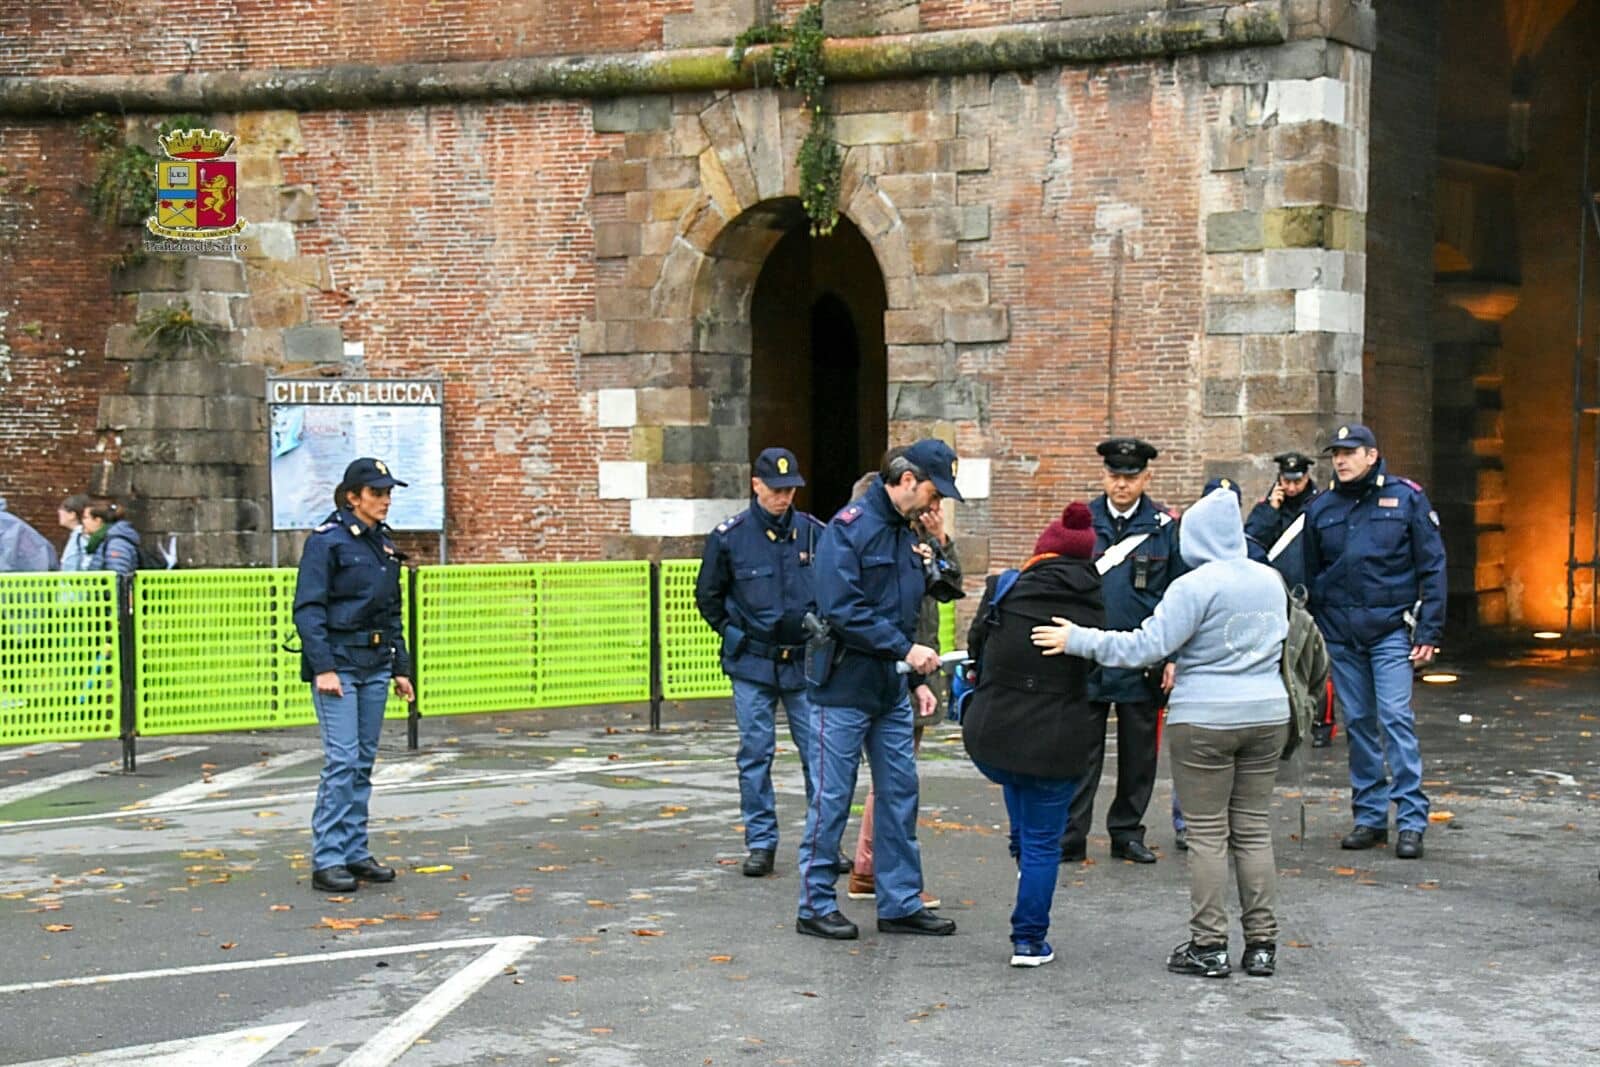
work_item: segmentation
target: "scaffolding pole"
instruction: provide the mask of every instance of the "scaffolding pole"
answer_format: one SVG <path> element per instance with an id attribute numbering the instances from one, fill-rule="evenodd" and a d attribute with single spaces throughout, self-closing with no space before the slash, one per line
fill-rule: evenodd
<path id="1" fill-rule="evenodd" d="M 1589 378 L 1597 384 L 1595 400 L 1586 403 L 1585 392 L 1586 321 L 1588 237 L 1591 227 L 1600 245 L 1600 191 L 1594 187 L 1591 165 L 1595 90 L 1600 84 L 1599 78 L 1589 84 L 1586 95 L 1580 190 L 1580 213 L 1577 254 L 1576 317 L 1572 370 L 1573 381 L 1569 494 L 1569 528 L 1567 564 L 1566 635 L 1573 635 L 1573 616 L 1577 598 L 1577 575 L 1584 570 L 1590 573 L 1589 635 L 1600 633 L 1600 418 L 1593 429 L 1594 446 L 1590 527 L 1591 539 L 1587 558 L 1578 557 L 1579 494 L 1583 463 L 1580 452 L 1585 421 L 1600 416 L 1600 345 L 1596 348 L 1595 366 Z"/>

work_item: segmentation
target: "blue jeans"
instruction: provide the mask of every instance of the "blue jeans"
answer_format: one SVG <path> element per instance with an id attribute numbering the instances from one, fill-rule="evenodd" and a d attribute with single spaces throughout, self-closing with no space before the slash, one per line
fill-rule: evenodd
<path id="1" fill-rule="evenodd" d="M 389 663 L 371 667 L 340 665 L 338 672 L 344 695 L 336 696 L 313 691 L 312 696 L 317 715 L 324 751 L 324 762 L 312 817 L 312 866 L 318 870 L 371 858 L 367 830 L 372 771 L 375 761 L 391 675 Z"/>
<path id="2" fill-rule="evenodd" d="M 986 778 L 1002 786 L 1010 827 L 1009 836 L 1020 866 L 1015 908 L 1011 916 L 1012 942 L 1042 942 L 1048 933 L 1050 912 L 1061 857 L 1060 840 L 1066 828 L 1077 780 L 1048 778 L 1006 771 L 975 760 L 974 764 Z"/>
<path id="3" fill-rule="evenodd" d="M 1429 802 L 1422 790 L 1422 764 L 1411 705 L 1413 671 L 1409 659 L 1411 646 L 1405 630 L 1397 630 L 1364 647 L 1328 641 L 1335 690 L 1345 710 L 1352 789 L 1352 808 L 1356 825 L 1387 829 L 1391 799 L 1395 803 L 1397 829 L 1425 832 L 1428 825 Z"/>
<path id="4" fill-rule="evenodd" d="M 913 743 L 913 709 L 904 697 L 891 708 L 867 709 L 814 704 L 814 731 L 811 753 L 814 787 L 797 861 L 801 879 L 798 916 L 811 919 L 838 911 L 835 890 L 840 843 L 855 791 L 861 755 L 864 747 L 871 767 L 874 791 L 874 881 L 877 915 L 881 918 L 902 918 L 921 910 L 922 869 L 916 833 L 919 793 Z"/>
<path id="5" fill-rule="evenodd" d="M 736 755 L 739 777 L 741 815 L 745 830 L 746 849 L 776 849 L 779 836 L 771 774 L 776 742 L 775 714 L 778 701 L 782 700 L 788 721 L 790 735 L 800 755 L 808 805 L 812 791 L 810 757 L 812 709 L 804 689 L 785 689 L 732 678 L 734 711 L 740 735 L 740 744 Z"/>

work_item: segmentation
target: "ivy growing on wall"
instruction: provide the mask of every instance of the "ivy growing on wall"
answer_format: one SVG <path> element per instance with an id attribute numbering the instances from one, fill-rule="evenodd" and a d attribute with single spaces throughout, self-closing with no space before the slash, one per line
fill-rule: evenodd
<path id="1" fill-rule="evenodd" d="M 838 220 L 843 154 L 835 136 L 834 118 L 826 100 L 823 60 L 825 37 L 821 2 L 811 2 L 799 11 L 791 28 L 775 23 L 752 26 L 735 39 L 730 56 L 735 65 L 741 65 L 751 45 L 772 44 L 771 65 L 776 85 L 798 91 L 811 120 L 808 132 L 797 151 L 797 166 L 802 203 L 811 223 L 811 234 L 818 236 L 831 234 Z"/>
<path id="2" fill-rule="evenodd" d="M 139 226 L 156 211 L 158 156 L 136 143 L 126 140 L 122 121 L 97 112 L 82 123 L 78 130 L 94 151 L 94 173 L 87 190 L 89 206 L 96 216 L 110 226 Z M 132 267 L 144 259 L 142 238 L 136 233 L 122 251 L 111 260 L 113 267 Z M 180 115 L 161 122 L 155 129 L 157 140 L 173 131 L 206 126 L 198 116 Z"/>

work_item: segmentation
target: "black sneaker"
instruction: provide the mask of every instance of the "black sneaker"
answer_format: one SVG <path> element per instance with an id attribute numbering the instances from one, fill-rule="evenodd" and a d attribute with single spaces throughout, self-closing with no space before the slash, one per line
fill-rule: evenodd
<path id="1" fill-rule="evenodd" d="M 1191 940 L 1176 947 L 1167 960 L 1167 968 L 1170 972 L 1212 978 L 1228 977 L 1231 971 L 1226 942 L 1213 946 L 1195 946 Z"/>
<path id="2" fill-rule="evenodd" d="M 1248 975 L 1260 977 L 1274 976 L 1276 963 L 1276 949 L 1273 943 L 1248 944 L 1241 958 L 1241 966 Z"/>

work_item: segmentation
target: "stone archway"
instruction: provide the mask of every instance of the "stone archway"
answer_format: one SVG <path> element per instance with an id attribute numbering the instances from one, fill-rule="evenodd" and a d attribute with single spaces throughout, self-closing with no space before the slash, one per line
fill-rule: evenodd
<path id="1" fill-rule="evenodd" d="M 580 330 L 580 380 L 593 394 L 600 427 L 631 429 L 627 455 L 600 461 L 600 496 L 630 501 L 630 531 L 639 539 L 692 538 L 744 503 L 747 492 L 752 345 L 751 300 L 762 266 L 783 236 L 807 223 L 799 206 L 794 154 L 810 118 L 772 89 L 655 99 L 596 113 L 597 127 L 625 133 L 621 147 L 593 167 L 597 289 L 594 319 Z M 840 214 L 859 230 L 882 271 L 886 305 L 882 325 L 887 365 L 885 412 L 890 442 L 935 433 L 961 444 L 957 429 L 986 422 L 986 401 L 956 375 L 963 349 L 1005 342 L 1010 335 L 1007 310 L 991 303 L 988 276 L 961 255 L 961 243 L 987 240 L 987 215 L 959 205 L 956 175 L 988 169 L 987 139 L 954 150 L 955 113 L 937 101 L 927 111 L 838 123 L 845 152 Z M 985 457 L 964 455 L 962 469 L 986 496 Z M 618 551 L 652 552 L 642 543 Z"/>

